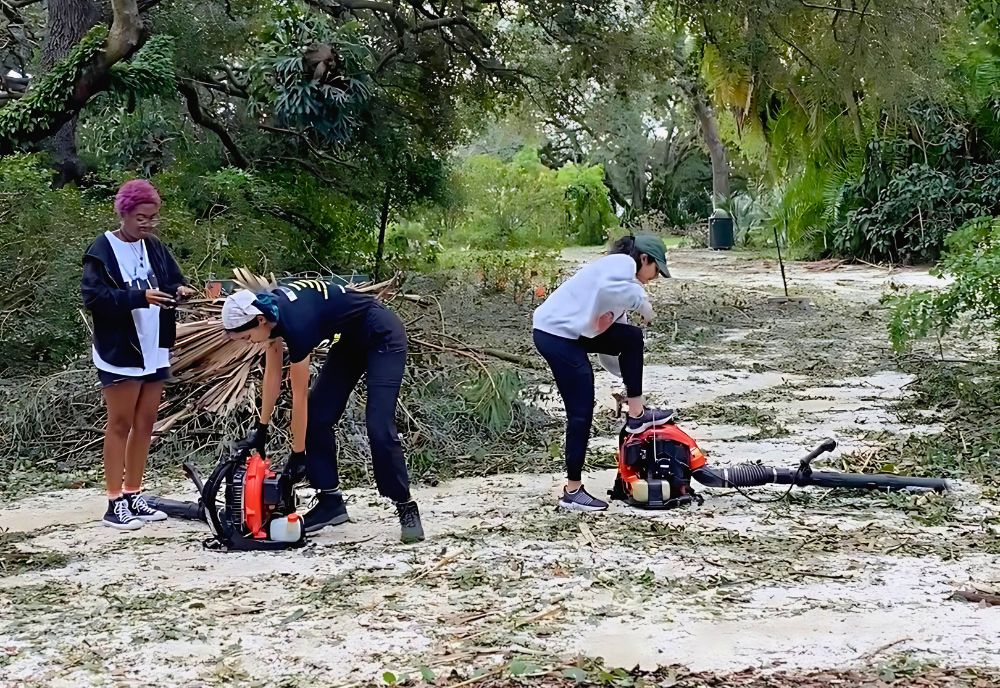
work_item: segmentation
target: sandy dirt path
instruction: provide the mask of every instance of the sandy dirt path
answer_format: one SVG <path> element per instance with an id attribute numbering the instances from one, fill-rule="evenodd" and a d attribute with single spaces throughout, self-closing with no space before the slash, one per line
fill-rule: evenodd
<path id="1" fill-rule="evenodd" d="M 999 667 L 1000 610 L 949 600 L 954 587 L 1000 582 L 1000 512 L 973 485 L 959 483 L 955 494 L 918 509 L 884 497 L 832 495 L 806 490 L 776 504 L 757 504 L 727 490 L 706 490 L 704 507 L 664 513 L 643 513 L 615 503 L 605 515 L 562 514 L 553 509 L 561 476 L 552 472 L 456 480 L 415 490 L 429 539 L 421 545 L 401 546 L 394 512 L 369 489 L 349 489 L 351 523 L 320 533 L 304 551 L 273 554 L 222 554 L 202 549 L 203 527 L 173 520 L 124 535 L 98 525 L 103 496 L 88 489 L 49 493 L 0 508 L 0 529 L 8 529 L 4 546 L 29 554 L 17 571 L 0 572 L 0 686 L 156 685 L 381 685 L 383 673 L 438 676 L 438 684 L 456 683 L 519 657 L 550 667 L 583 655 L 622 667 L 680 664 L 696 671 L 839 669 L 871 665 L 899 653 L 945 666 Z M 757 459 L 786 466 L 825 436 L 836 436 L 842 448 L 824 463 L 835 468 L 841 451 L 878 450 L 871 432 L 936 432 L 940 428 L 903 422 L 893 410 L 910 379 L 890 366 L 875 305 L 884 288 L 933 283 L 924 271 L 848 267 L 824 273 L 792 265 L 794 288 L 816 299 L 815 310 L 782 312 L 761 304 L 779 289 L 774 267 L 734 255 L 679 251 L 671 257 L 677 279 L 654 287 L 660 323 L 651 335 L 646 384 L 653 402 L 700 410 L 699 419 L 683 422 L 717 464 Z M 600 409 L 592 451 L 593 466 L 610 464 L 615 424 L 606 401 L 615 381 L 603 371 L 596 376 Z M 614 473 L 597 466 L 585 476 L 590 491 L 603 495 Z M 550 390 L 543 389 L 537 404 L 557 407 Z M 765 414 L 776 427 L 764 432 L 757 414 Z M 191 495 L 179 482 L 174 496 Z"/>

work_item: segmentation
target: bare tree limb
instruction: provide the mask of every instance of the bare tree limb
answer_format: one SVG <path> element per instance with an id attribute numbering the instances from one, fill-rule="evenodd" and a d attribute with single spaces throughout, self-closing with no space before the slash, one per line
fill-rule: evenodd
<path id="1" fill-rule="evenodd" d="M 857 50 L 859 44 L 862 36 L 861 28 L 859 25 L 859 29 L 856 34 L 854 43 L 850 52 L 850 55 L 854 55 Z M 863 24 L 865 15 L 868 11 L 869 5 L 870 7 L 871 0 L 866 0 L 864 6 L 861 11 L 862 20 L 860 20 Z"/>
<path id="2" fill-rule="evenodd" d="M 221 67 L 229 79 L 229 85 L 234 88 L 237 89 L 243 93 L 247 93 L 248 84 L 237 77 L 233 70 L 232 66 L 226 63 L 222 63 Z"/>
<path id="3" fill-rule="evenodd" d="M 470 24 L 469 20 L 462 15 L 457 17 L 441 17 L 421 22 L 415 25 L 412 30 L 412 33 L 419 33 L 439 29 L 445 27 L 456 25 L 463 25 L 468 27 Z"/>
<path id="4" fill-rule="evenodd" d="M 249 94 L 244 90 L 227 82 L 220 81 L 210 76 L 204 74 L 200 74 L 195 77 L 188 78 L 187 81 L 198 85 L 208 90 L 215 91 L 230 96 L 243 99 L 249 98 Z"/>
<path id="5" fill-rule="evenodd" d="M 491 47 L 492 41 L 464 12 L 471 7 L 462 2 L 449 17 L 443 14 L 449 7 L 449 2 L 442 2 L 440 10 L 432 6 L 429 10 L 421 0 L 401 0 L 391 3 L 378 0 L 306 0 L 308 5 L 337 18 L 347 13 L 366 11 L 379 15 L 389 22 L 396 35 L 394 44 L 384 49 L 373 72 L 376 76 L 382 73 L 405 52 L 408 43 L 407 37 L 435 31 L 440 33 L 441 39 L 457 53 L 465 56 L 475 65 L 486 72 L 503 76 L 523 74 L 520 70 L 505 67 L 495 60 L 481 54 L 477 48 L 486 49 Z M 414 16 L 407 16 L 400 7 L 412 9 Z M 460 31 L 449 33 L 448 29 Z"/>
<path id="6" fill-rule="evenodd" d="M 142 24 L 136 0 L 112 0 L 113 18 L 112 25 L 104 53 L 104 61 L 107 68 L 131 55 L 140 46 L 140 36 Z"/>
<path id="7" fill-rule="evenodd" d="M 826 80 L 835 86 L 836 83 L 825 69 L 815 61 L 801 48 L 795 43 L 781 34 L 773 24 L 767 23 L 772 32 L 780 41 L 784 43 L 805 59 L 811 66 L 822 74 Z"/>
<path id="8" fill-rule="evenodd" d="M 376 0 L 306 0 L 307 4 L 338 18 L 346 11 L 370 11 L 387 16 L 398 32 L 405 32 L 408 28 L 408 23 L 405 17 L 400 13 L 395 5 L 385 2 L 380 2 Z"/>
<path id="9" fill-rule="evenodd" d="M 230 156 L 233 164 L 242 169 L 250 168 L 250 164 L 224 125 L 209 114 L 204 112 L 201 106 L 196 87 L 191 83 L 179 78 L 176 82 L 177 89 L 185 99 L 188 110 L 193 121 L 200 126 L 215 133 Z"/>
<path id="10" fill-rule="evenodd" d="M 310 162 L 301 158 L 290 156 L 280 156 L 274 159 L 280 161 L 291 162 L 300 166 L 312 175 L 324 183 L 333 186 L 337 186 L 338 182 L 324 175 L 318 167 Z"/>
<path id="11" fill-rule="evenodd" d="M 851 8 L 839 6 L 826 5 L 822 5 L 805 2 L 805 0 L 799 0 L 800 4 L 808 8 L 832 11 L 838 13 L 842 12 L 864 16 L 865 12 Z"/>

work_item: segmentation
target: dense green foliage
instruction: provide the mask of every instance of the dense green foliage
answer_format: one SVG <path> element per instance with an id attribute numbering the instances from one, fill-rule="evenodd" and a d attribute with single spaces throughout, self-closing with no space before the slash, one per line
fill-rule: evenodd
<path id="1" fill-rule="evenodd" d="M 452 183 L 459 201 L 453 211 L 458 213 L 457 222 L 444 238 L 447 243 L 489 249 L 541 246 L 556 247 L 570 243 L 593 244 L 604 242 L 608 228 L 618 225 L 603 184 L 603 171 L 600 166 L 582 166 L 569 162 L 556 171 L 542 164 L 535 149 L 523 149 L 509 161 L 490 155 L 474 155 L 456 167 Z"/>
<path id="2" fill-rule="evenodd" d="M 713 39 L 703 69 L 718 101 L 731 105 L 722 115 L 727 138 L 742 157 L 748 187 L 728 202 L 736 216 L 743 214 L 742 239 L 748 243 L 773 244 L 773 230 L 807 256 L 838 255 L 882 262 L 925 263 L 938 259 L 947 235 L 970 218 L 999 212 L 994 181 L 1000 126 L 994 98 L 1000 64 L 994 47 L 996 28 L 955 6 L 953 14 L 941 3 L 916 16 L 891 3 L 859 24 L 856 15 L 837 15 L 834 36 L 817 30 L 816 22 L 827 20 L 823 11 L 788 7 L 790 14 L 775 25 L 788 29 L 763 32 L 786 47 L 746 51 L 735 37 Z M 856 44 L 850 52 L 838 48 L 856 30 Z M 796 59 L 773 61 L 791 46 Z M 880 22 L 887 22 L 885 33 L 874 30 Z"/>
<path id="3" fill-rule="evenodd" d="M 43 156 L 0 161 L 9 178 L 0 260 L 14 266 L 35 254 L 12 239 L 33 234 L 67 252 L 66 263 L 23 269 L 20 285 L 44 268 L 63 281 L 58 301 L 74 302 L 75 251 L 111 222 L 108 203 L 115 184 L 135 174 L 154 178 L 166 198 L 164 234 L 195 278 L 222 273 L 238 263 L 271 270 L 371 270 L 381 261 L 416 270 L 439 264 L 442 250 L 467 251 L 471 268 L 483 275 L 504 261 L 479 251 L 552 249 L 569 244 L 597 244 L 622 227 L 666 230 L 704 221 L 714 203 L 731 211 L 741 244 L 771 246 L 775 236 L 798 257 L 838 256 L 891 263 L 936 262 L 947 246 L 944 269 L 972 280 L 948 307 L 930 297 L 899 315 L 899 327 L 930 332 L 964 310 L 988 318 L 972 284 L 988 285 L 990 248 L 968 249 L 956 227 L 1000 214 L 999 149 L 1000 23 L 994 2 L 888 0 L 862 9 L 794 0 L 650 2 L 616 5 L 589 0 L 494 3 L 368 3 L 358 10 L 335 2 L 260 3 L 179 0 L 154 4 L 145 14 L 145 43 L 133 57 L 112 67 L 107 79 L 79 116 L 75 143 L 90 172 L 71 189 L 47 190 Z M 45 147 L 30 134 L 60 108 L 108 33 L 99 25 L 46 74 L 20 44 L 0 46 L 5 64 L 33 77 L 24 97 L 0 83 L 0 134 L 17 131 L 17 148 L 44 156 Z M 55 325 L 24 328 L 19 358 L 35 359 L 47 337 L 58 360 L 83 323 L 68 310 Z M 30 287 L 15 300 L 20 313 L 42 313 L 45 295 Z M 46 14 L 25 9 L 19 19 L 31 35 L 43 35 Z"/>
<path id="4" fill-rule="evenodd" d="M 99 26 L 89 31 L 64 60 L 53 68 L 28 94 L 0 110 L 0 144 L 7 143 L 13 132 L 22 132 L 27 133 L 44 128 L 54 115 L 62 111 L 66 100 L 73 89 L 74 84 L 94 58 L 100 52 L 109 32 L 105 27 Z"/>
<path id="5" fill-rule="evenodd" d="M 946 251 L 941 264 L 936 271 L 938 275 L 952 278 L 951 282 L 944 290 L 932 292 L 919 292 L 901 298 L 895 309 L 890 329 L 893 345 L 902 349 L 915 339 L 932 335 L 942 336 L 956 327 L 964 334 L 968 333 L 970 324 L 992 324 L 997 345 L 1000 346 L 1000 218 L 979 218 L 968 223 L 946 238 Z"/>

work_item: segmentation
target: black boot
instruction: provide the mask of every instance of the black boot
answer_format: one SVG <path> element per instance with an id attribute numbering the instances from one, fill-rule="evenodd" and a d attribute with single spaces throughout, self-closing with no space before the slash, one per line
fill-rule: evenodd
<path id="1" fill-rule="evenodd" d="M 424 532 L 422 526 L 418 508 L 415 501 L 409 500 L 410 501 L 396 503 L 396 508 L 401 524 L 401 542 L 409 544 L 424 540 Z"/>
<path id="2" fill-rule="evenodd" d="M 344 501 L 340 490 L 318 492 L 316 505 L 303 515 L 305 532 L 310 533 L 317 531 L 327 526 L 337 525 L 347 522 L 349 519 Z"/>

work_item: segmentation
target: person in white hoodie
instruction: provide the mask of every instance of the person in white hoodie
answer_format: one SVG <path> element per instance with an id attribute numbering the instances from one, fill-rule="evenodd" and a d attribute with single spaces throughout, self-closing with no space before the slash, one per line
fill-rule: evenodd
<path id="1" fill-rule="evenodd" d="M 653 321 L 654 312 L 644 285 L 659 276 L 669 277 L 665 247 L 661 239 L 653 235 L 625 236 L 613 245 L 608 255 L 584 266 L 558 288 L 533 313 L 533 337 L 535 346 L 550 366 L 567 413 L 565 453 L 568 480 L 558 503 L 561 508 L 578 511 L 598 511 L 606 509 L 608 504 L 586 492 L 582 482 L 582 471 L 592 424 L 595 394 L 593 369 L 588 354 L 593 353 L 617 356 L 628 399 L 627 432 L 638 433 L 673 420 L 674 411 L 667 409 L 650 409 L 645 406 L 642 387 L 644 343 L 642 329 L 628 323 L 626 313 L 636 311 L 647 324 Z"/>

